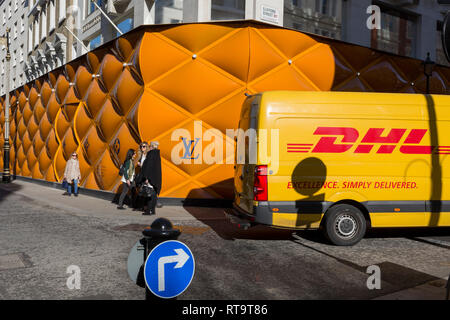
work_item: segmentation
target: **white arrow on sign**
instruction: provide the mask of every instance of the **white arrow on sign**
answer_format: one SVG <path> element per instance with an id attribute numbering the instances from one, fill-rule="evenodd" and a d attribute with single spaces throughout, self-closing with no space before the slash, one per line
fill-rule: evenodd
<path id="1" fill-rule="evenodd" d="M 173 267 L 176 268 L 182 268 L 189 258 L 188 254 L 182 249 L 180 248 L 178 249 L 174 249 L 174 250 L 177 254 L 177 255 L 161 257 L 158 261 L 158 291 L 165 291 L 165 277 L 164 268 L 165 264 L 169 263 L 173 263 L 177 262 L 177 264 Z"/>

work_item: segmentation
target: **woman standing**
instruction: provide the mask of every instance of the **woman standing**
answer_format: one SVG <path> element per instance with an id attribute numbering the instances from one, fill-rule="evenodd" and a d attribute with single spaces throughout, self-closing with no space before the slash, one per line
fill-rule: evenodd
<path id="1" fill-rule="evenodd" d="M 150 150 L 147 154 L 141 170 L 140 177 L 140 182 L 146 186 L 150 188 L 150 197 L 147 197 L 147 207 L 143 215 L 154 215 L 157 202 L 157 198 L 161 190 L 162 183 L 161 164 L 160 150 L 158 148 L 160 143 L 156 141 L 152 141 L 150 144 Z"/>
<path id="2" fill-rule="evenodd" d="M 146 156 L 149 150 L 149 146 L 147 142 L 146 143 L 145 141 L 140 144 L 138 152 L 134 162 L 135 163 L 136 175 L 136 187 L 139 188 L 142 182 L 140 178 L 143 164 L 146 158 Z M 143 201 L 146 199 L 143 199 L 138 193 L 136 197 L 136 198 L 134 211 L 143 210 L 144 206 Z"/>
<path id="3" fill-rule="evenodd" d="M 70 159 L 67 161 L 64 173 L 64 177 L 63 179 L 67 181 L 68 185 L 67 187 L 67 191 L 62 195 L 66 195 L 71 196 L 72 188 L 72 184 L 73 182 L 74 190 L 74 194 L 76 198 L 78 195 L 78 183 L 81 179 L 81 175 L 79 165 L 78 156 L 76 152 L 73 152 Z"/>
<path id="4" fill-rule="evenodd" d="M 124 209 L 123 204 L 126 195 L 127 195 L 128 191 L 133 189 L 135 172 L 134 161 L 136 154 L 135 150 L 131 149 L 129 149 L 127 153 L 126 158 L 124 164 L 124 172 L 121 180 L 122 182 L 122 192 L 119 199 L 119 206 L 116 208 L 122 210 Z M 134 197 L 132 195 L 132 201 Z"/>

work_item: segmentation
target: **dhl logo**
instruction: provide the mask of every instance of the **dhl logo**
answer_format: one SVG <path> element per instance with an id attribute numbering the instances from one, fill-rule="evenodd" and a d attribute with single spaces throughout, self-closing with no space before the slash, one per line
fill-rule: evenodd
<path id="1" fill-rule="evenodd" d="M 356 143 L 359 137 L 359 130 L 349 127 L 318 127 L 313 134 L 316 135 L 323 135 L 316 144 L 307 144 L 287 143 L 287 153 L 343 153 L 349 150 L 356 145 L 357 146 L 352 153 L 367 154 L 371 152 L 375 149 L 377 154 L 390 154 L 399 146 L 399 151 L 404 154 L 450 154 L 450 146 L 425 146 L 419 145 L 428 131 L 427 129 L 391 129 L 387 134 L 383 136 L 385 128 L 369 128 L 359 144 Z M 407 132 L 406 138 L 400 146 L 399 143 Z"/>

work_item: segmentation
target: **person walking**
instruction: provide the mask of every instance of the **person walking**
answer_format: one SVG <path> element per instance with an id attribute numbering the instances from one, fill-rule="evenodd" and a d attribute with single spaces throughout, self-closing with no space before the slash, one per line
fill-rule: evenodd
<path id="1" fill-rule="evenodd" d="M 122 182 L 122 192 L 119 199 L 119 206 L 116 208 L 122 210 L 124 209 L 123 204 L 125 198 L 129 190 L 131 190 L 133 194 L 134 185 L 135 171 L 134 160 L 136 156 L 135 150 L 129 149 L 127 153 L 126 158 L 124 164 L 124 172 L 121 180 Z M 132 206 L 134 201 L 134 195 L 132 195 Z"/>
<path id="2" fill-rule="evenodd" d="M 162 183 L 161 164 L 160 150 L 158 148 L 160 142 L 154 141 L 150 143 L 150 151 L 146 155 L 145 161 L 143 163 L 140 175 L 140 181 L 142 184 L 141 188 L 145 188 L 148 190 L 147 195 L 147 206 L 145 210 L 144 215 L 151 215 L 155 214 L 155 210 L 157 202 L 157 198 L 161 190 Z"/>
<path id="3" fill-rule="evenodd" d="M 64 174 L 63 180 L 67 180 L 67 191 L 62 195 L 66 195 L 71 196 L 72 190 L 72 185 L 73 183 L 74 192 L 74 196 L 77 197 L 78 195 L 78 182 L 80 181 L 81 177 L 80 169 L 79 165 L 78 156 L 76 152 L 73 152 L 70 159 L 67 161 L 65 169 Z"/>

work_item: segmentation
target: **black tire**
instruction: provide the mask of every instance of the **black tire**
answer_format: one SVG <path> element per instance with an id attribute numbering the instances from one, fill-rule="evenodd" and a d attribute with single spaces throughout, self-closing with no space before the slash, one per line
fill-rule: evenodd
<path id="1" fill-rule="evenodd" d="M 326 212 L 324 225 L 323 228 L 324 233 L 327 239 L 332 243 L 339 246 L 350 246 L 359 242 L 364 236 L 366 231 L 367 225 L 365 218 L 361 211 L 357 208 L 351 205 L 345 204 L 339 204 L 332 207 Z"/>

